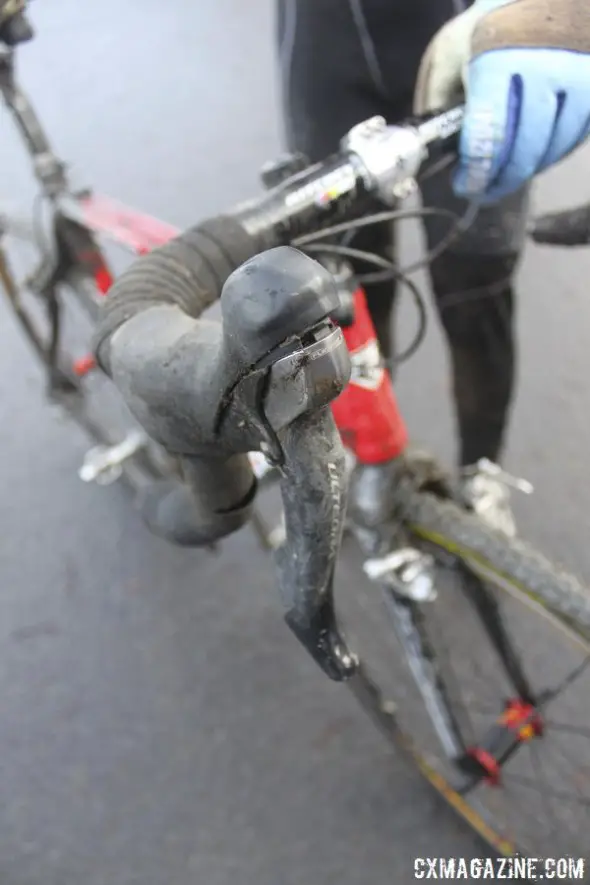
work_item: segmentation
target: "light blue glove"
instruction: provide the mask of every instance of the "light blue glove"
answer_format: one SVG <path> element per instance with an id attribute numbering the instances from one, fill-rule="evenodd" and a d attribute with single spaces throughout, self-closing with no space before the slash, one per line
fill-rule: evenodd
<path id="1" fill-rule="evenodd" d="M 476 0 L 469 9 L 448 23 L 435 37 L 426 51 L 417 82 L 415 106 L 418 112 L 442 109 L 460 101 L 464 90 L 466 114 L 460 145 L 459 165 L 453 182 L 457 194 L 483 203 L 495 201 L 519 188 L 535 175 L 565 157 L 590 134 L 590 0 Z"/>

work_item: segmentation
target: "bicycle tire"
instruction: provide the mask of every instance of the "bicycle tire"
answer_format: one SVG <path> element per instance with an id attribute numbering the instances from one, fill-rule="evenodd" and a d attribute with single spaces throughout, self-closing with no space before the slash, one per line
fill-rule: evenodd
<path id="1" fill-rule="evenodd" d="M 404 526 L 418 543 L 423 542 L 430 551 L 435 547 L 441 555 L 448 555 L 479 580 L 492 581 L 494 588 L 546 615 L 548 630 L 561 641 L 562 630 L 584 656 L 585 662 L 590 661 L 590 594 L 575 577 L 557 567 L 526 543 L 500 535 L 481 522 L 476 515 L 452 501 L 419 489 L 410 483 L 399 492 L 400 514 Z M 395 747 L 411 759 L 426 780 L 493 852 L 505 856 L 519 854 L 530 855 L 535 838 L 529 835 L 535 821 L 522 822 L 522 835 L 509 828 L 502 805 L 508 801 L 502 791 L 493 791 L 481 781 L 467 789 L 465 780 L 438 748 L 434 752 L 420 729 L 413 730 L 414 722 L 425 722 L 421 699 L 411 701 L 419 711 L 414 721 L 403 708 L 411 706 L 406 689 L 396 685 L 394 690 L 387 692 L 361 653 L 359 672 L 348 682 L 353 694 Z M 466 621 L 465 632 L 469 633 L 469 617 L 481 625 L 481 616 L 472 608 L 468 613 L 462 599 L 460 611 Z M 450 684 L 447 671 L 445 689 L 450 697 L 458 687 Z M 342 605 L 336 590 L 337 616 L 342 617 Z M 562 838 L 567 845 L 577 837 L 568 833 Z M 378 643 L 374 632 L 368 633 L 371 645 Z M 463 673 L 459 682 L 473 682 L 475 677 L 467 679 Z M 356 587 L 354 594 L 356 605 L 361 595 Z M 486 655 L 474 638 L 478 654 Z M 436 664 L 440 665 L 442 656 L 436 651 Z M 588 748 L 590 760 L 590 729 L 588 729 Z M 345 635 L 350 635 L 344 618 Z M 498 669 L 489 676 L 498 677 Z M 348 621 L 352 632 L 354 621 Z"/>
<path id="2" fill-rule="evenodd" d="M 404 502 L 404 520 L 412 531 L 428 540 L 446 541 L 445 549 L 477 567 L 488 565 L 496 575 L 504 575 L 510 584 L 529 597 L 533 603 L 540 604 L 556 617 L 563 620 L 565 626 L 578 632 L 582 641 L 590 643 L 590 591 L 577 578 L 553 563 L 527 543 L 517 538 L 509 538 L 493 530 L 471 513 L 461 508 L 451 501 L 428 493 L 415 491 L 409 494 Z"/>

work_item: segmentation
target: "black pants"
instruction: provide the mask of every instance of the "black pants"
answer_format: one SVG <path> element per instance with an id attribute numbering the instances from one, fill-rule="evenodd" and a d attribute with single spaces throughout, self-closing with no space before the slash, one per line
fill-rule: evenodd
<path id="1" fill-rule="evenodd" d="M 341 137 L 355 124 L 378 113 L 394 124 L 411 114 L 413 87 L 422 52 L 437 29 L 457 11 L 452 0 L 278 0 L 278 41 L 288 145 L 317 161 L 335 150 Z M 513 390 L 515 371 L 515 348 L 513 332 L 514 297 L 512 279 L 523 243 L 529 192 L 521 192 L 499 205 L 481 210 L 471 228 L 431 265 L 430 274 L 435 303 L 450 349 L 460 445 L 460 465 L 472 464 L 482 457 L 499 460 Z M 367 299 L 385 357 L 392 356 L 392 313 L 396 288 L 389 282 L 367 287 Z M 426 180 L 421 188 L 423 204 L 464 214 L 468 206 L 453 195 L 447 170 Z M 355 239 L 355 247 L 390 256 L 394 238 L 390 224 L 365 229 Z M 423 227 L 429 249 L 435 247 L 448 229 L 448 220 L 425 218 Z M 367 271 L 367 266 L 357 265 L 357 272 Z"/>

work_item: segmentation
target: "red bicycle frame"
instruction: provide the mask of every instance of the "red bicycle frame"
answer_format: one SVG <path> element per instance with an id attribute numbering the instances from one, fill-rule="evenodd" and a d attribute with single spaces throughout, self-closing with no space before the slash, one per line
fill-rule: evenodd
<path id="1" fill-rule="evenodd" d="M 364 291 L 359 286 L 354 294 L 354 311 L 352 324 L 341 328 L 351 357 L 352 369 L 350 381 L 344 391 L 332 404 L 333 415 L 345 446 L 354 453 L 359 463 L 370 464 L 382 463 L 398 457 L 406 447 L 408 440 L 406 425 L 400 412 L 389 372 L 382 366 L 382 360 L 374 325 L 368 310 Z"/>
<path id="2" fill-rule="evenodd" d="M 408 442 L 408 433 L 398 405 L 389 372 L 383 366 L 375 329 L 369 313 L 364 292 L 359 286 L 354 294 L 354 312 L 352 324 L 341 328 L 350 353 L 352 365 L 351 379 L 346 389 L 332 404 L 333 415 L 345 446 L 352 451 L 359 463 L 376 464 L 392 460 L 401 454 Z M 167 242 L 179 233 L 175 228 L 154 218 L 135 211 L 102 196 L 86 195 L 75 202 L 76 211 L 72 211 L 72 220 L 84 226 L 89 232 L 103 236 L 139 255 Z M 114 279 L 98 246 L 94 242 L 93 249 L 77 256 L 92 274 L 99 292 L 106 295 Z M 86 357 L 77 361 L 74 368 L 78 375 L 84 375 L 96 365 L 91 358 Z"/>

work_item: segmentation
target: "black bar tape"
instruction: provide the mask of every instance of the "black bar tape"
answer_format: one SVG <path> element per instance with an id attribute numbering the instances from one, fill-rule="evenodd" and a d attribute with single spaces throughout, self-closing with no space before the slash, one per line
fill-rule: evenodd
<path id="1" fill-rule="evenodd" d="M 574 209 L 544 215 L 534 220 L 530 232 L 532 239 L 539 244 L 567 246 L 573 247 L 578 246 L 584 246 L 590 244 L 590 203 Z"/>
<path id="2" fill-rule="evenodd" d="M 109 374 L 109 341 L 113 333 L 125 322 L 140 312 L 157 305 L 175 304 L 190 317 L 197 318 L 220 296 L 224 284 L 231 273 L 245 261 L 272 245 L 249 235 L 238 221 L 229 216 L 220 216 L 203 223 L 140 258 L 123 274 L 113 284 L 105 301 L 103 316 L 95 337 L 94 346 L 98 361 L 102 368 Z"/>

